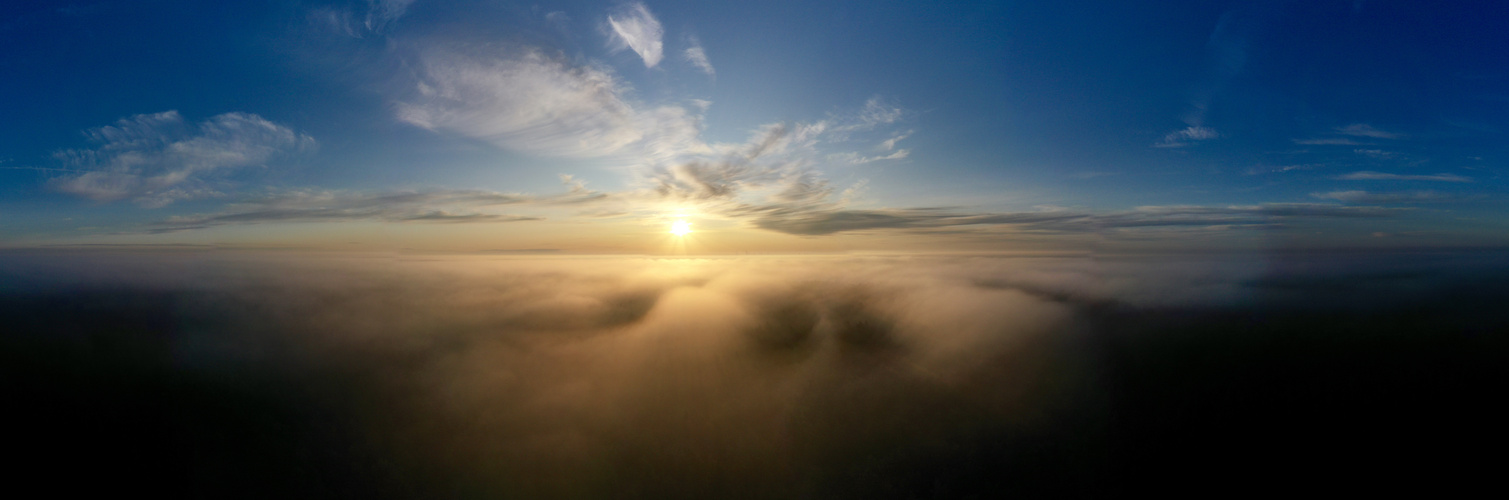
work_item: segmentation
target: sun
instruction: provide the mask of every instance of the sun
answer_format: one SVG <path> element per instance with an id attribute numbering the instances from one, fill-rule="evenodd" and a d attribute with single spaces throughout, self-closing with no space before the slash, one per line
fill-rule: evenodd
<path id="1" fill-rule="evenodd" d="M 675 220 L 672 224 L 669 232 L 674 235 L 680 237 L 684 236 L 692 232 L 690 223 L 684 220 Z"/>

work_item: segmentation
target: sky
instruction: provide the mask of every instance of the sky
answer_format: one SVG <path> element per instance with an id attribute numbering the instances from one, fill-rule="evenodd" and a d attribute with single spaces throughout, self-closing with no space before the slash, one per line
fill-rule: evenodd
<path id="1" fill-rule="evenodd" d="M 371 0 L 342 2 L 10 2 L 0 13 L 0 242 L 5 247 L 148 245 L 452 252 L 686 254 L 1331 248 L 1497 247 L 1509 243 L 1504 171 L 1509 152 L 1509 9 L 1503 2 L 1276 1 L 1076 2 L 549 2 Z M 678 220 L 692 225 L 685 238 L 668 233 Z"/>
<path id="2" fill-rule="evenodd" d="M 1111 2 L 677 1 L 328 0 L 202 1 L 0 1 L 0 370 L 21 480 L 55 491 L 142 489 L 189 498 L 906 498 L 1097 497 L 1242 488 L 1451 493 L 1484 490 L 1505 417 L 1490 406 L 1509 390 L 1509 178 L 1509 2 L 1340 0 Z"/>

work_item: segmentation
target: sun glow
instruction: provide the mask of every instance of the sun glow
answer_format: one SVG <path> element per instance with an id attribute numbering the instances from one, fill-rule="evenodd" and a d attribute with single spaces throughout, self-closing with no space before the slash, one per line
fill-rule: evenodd
<path id="1" fill-rule="evenodd" d="M 672 224 L 669 232 L 674 235 L 680 237 L 684 236 L 692 232 L 690 223 L 684 220 L 675 220 Z"/>

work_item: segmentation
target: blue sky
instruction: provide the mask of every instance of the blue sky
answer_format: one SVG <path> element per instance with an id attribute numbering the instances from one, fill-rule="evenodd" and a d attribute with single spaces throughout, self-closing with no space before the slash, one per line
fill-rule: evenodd
<path id="1" fill-rule="evenodd" d="M 1101 246 L 1203 247 L 1503 245 L 1506 239 L 1503 168 L 1509 149 L 1509 6 L 1499 2 L 1420 3 L 1383 1 L 1080 3 L 757 2 L 540 2 L 375 0 L 346 2 L 22 2 L 0 10 L 0 209 L 0 240 L 8 246 L 72 244 L 187 244 L 479 250 L 554 249 L 585 252 L 664 251 L 666 225 L 677 219 L 695 224 L 694 251 L 998 250 Z"/>

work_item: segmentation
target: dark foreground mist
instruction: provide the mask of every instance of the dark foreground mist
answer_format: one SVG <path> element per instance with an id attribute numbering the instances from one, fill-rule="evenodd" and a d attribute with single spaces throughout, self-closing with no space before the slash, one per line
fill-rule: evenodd
<path id="1" fill-rule="evenodd" d="M 705 260 L 308 257 L 207 252 L 11 252 L 0 256 L 0 349 L 12 487 L 42 487 L 52 495 L 85 492 L 142 492 L 161 497 L 534 498 L 957 498 L 1121 496 L 1147 492 L 1221 496 L 1253 490 L 1462 492 L 1499 474 L 1509 330 L 1509 255 L 1487 252 L 1110 258 L 834 257 Z"/>

